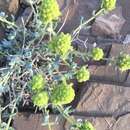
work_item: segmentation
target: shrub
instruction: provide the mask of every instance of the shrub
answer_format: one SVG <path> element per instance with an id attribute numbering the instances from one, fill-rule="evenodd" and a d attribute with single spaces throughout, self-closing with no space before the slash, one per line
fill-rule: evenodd
<path id="1" fill-rule="evenodd" d="M 72 43 L 78 36 L 80 30 L 93 20 L 100 14 L 105 10 L 110 11 L 115 8 L 116 0 L 102 0 L 102 4 L 101 8 L 92 18 L 85 22 L 81 21 L 81 25 L 72 32 L 73 35 L 69 34 L 70 33 L 65 34 L 64 32 L 56 31 L 57 19 L 58 21 L 61 14 L 58 4 L 56 0 L 42 0 L 42 4 L 38 6 L 39 10 L 35 10 L 33 6 L 37 6 L 31 1 L 30 3 L 34 13 L 34 17 L 32 19 L 32 24 L 20 26 L 18 27 L 13 20 L 9 22 L 6 15 L 0 14 L 0 20 L 7 28 L 7 32 L 9 32 L 4 40 L 0 43 L 0 56 L 6 57 L 7 61 L 6 65 L 1 68 L 0 77 L 0 96 L 4 93 L 9 93 L 10 97 L 7 97 L 8 103 L 6 107 L 10 109 L 11 113 L 8 113 L 8 115 L 15 115 L 15 111 L 18 105 L 23 102 L 25 103 L 24 99 L 26 98 L 25 95 L 29 95 L 29 99 L 32 99 L 32 103 L 42 110 L 46 120 L 45 121 L 49 124 L 48 116 L 49 113 L 46 107 L 51 106 L 55 113 L 55 109 L 59 111 L 61 115 L 65 117 L 73 126 L 76 122 L 75 120 L 71 120 L 69 114 L 72 112 L 68 106 L 67 108 L 63 105 L 66 105 L 72 102 L 76 96 L 73 84 L 69 82 L 71 82 L 76 78 L 80 84 L 82 82 L 88 81 L 90 77 L 90 73 L 86 66 L 81 66 L 76 63 L 74 59 L 81 58 L 87 62 L 91 59 L 95 61 L 103 60 L 104 54 L 103 50 L 99 47 L 93 48 L 91 52 L 80 52 L 73 47 Z M 108 61 L 114 61 L 121 71 L 125 71 L 130 69 L 130 55 L 122 54 L 118 58 L 108 59 Z M 94 129 L 90 122 L 82 122 L 75 127 L 80 130 L 94 130 Z M 13 117 L 14 116 L 8 116 L 8 121 L 5 130 L 9 130 L 9 126 Z M 4 107 L 0 112 L 4 116 Z M 66 68 L 64 70 L 63 66 Z"/>

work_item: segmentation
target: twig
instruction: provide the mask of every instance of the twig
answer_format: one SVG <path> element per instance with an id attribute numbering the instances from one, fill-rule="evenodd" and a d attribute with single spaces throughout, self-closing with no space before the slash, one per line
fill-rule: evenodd
<path id="1" fill-rule="evenodd" d="M 12 114 L 14 113 L 16 105 L 17 105 L 18 100 L 22 97 L 23 93 L 24 90 L 27 84 L 27 82 L 23 87 L 23 88 L 20 95 L 16 100 L 13 106 L 10 117 L 9 118 L 7 125 L 5 130 L 9 130 L 10 125 L 12 118 Z"/>
<path id="2" fill-rule="evenodd" d="M 93 20 L 99 15 L 103 13 L 104 9 L 99 10 L 93 17 L 92 17 L 88 20 L 83 23 L 78 27 L 77 27 L 73 33 L 74 38 L 84 26 L 88 24 Z"/>
<path id="3" fill-rule="evenodd" d="M 68 10 L 64 21 L 62 25 L 58 31 L 57 34 L 61 31 L 65 24 L 67 20 L 69 12 L 69 10 Z"/>
<path id="4" fill-rule="evenodd" d="M 4 18 L 0 16 L 0 21 L 7 24 L 12 26 L 16 28 L 18 28 L 16 24 L 7 20 Z"/>

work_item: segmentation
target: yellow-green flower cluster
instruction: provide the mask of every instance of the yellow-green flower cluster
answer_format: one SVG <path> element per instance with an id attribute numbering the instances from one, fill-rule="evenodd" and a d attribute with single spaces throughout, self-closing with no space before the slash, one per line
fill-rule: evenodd
<path id="1" fill-rule="evenodd" d="M 90 77 L 90 73 L 88 69 L 87 70 L 85 66 L 84 66 L 79 70 L 77 71 L 76 76 L 77 79 L 79 83 L 84 82 L 88 80 L 89 80 Z"/>
<path id="2" fill-rule="evenodd" d="M 52 92 L 51 96 L 51 100 L 52 104 L 57 105 L 62 105 L 70 103 L 74 100 L 75 94 L 75 92 L 72 86 L 72 84 L 62 83 L 60 85 L 56 86 L 55 87 Z"/>
<path id="3" fill-rule="evenodd" d="M 35 105 L 41 108 L 46 106 L 48 103 L 49 97 L 47 92 L 45 91 L 44 90 L 46 81 L 42 74 L 39 73 L 37 74 L 32 77 L 31 84 L 32 91 L 34 95 L 33 94 L 32 100 L 34 104 Z"/>
<path id="4" fill-rule="evenodd" d="M 45 80 L 42 74 L 38 74 L 34 75 L 31 81 L 31 86 L 33 91 L 39 91 L 43 89 L 45 85 Z"/>
<path id="5" fill-rule="evenodd" d="M 45 23 L 49 23 L 53 21 L 53 20 L 57 20 L 61 14 L 59 7 L 59 6 L 56 0 L 42 0 L 42 3 L 40 7 L 40 11 L 41 21 L 42 19 L 43 23 L 47 24 Z"/>
<path id="6" fill-rule="evenodd" d="M 115 9 L 116 5 L 116 0 L 102 0 L 102 3 L 101 8 L 104 8 L 105 10 L 110 11 L 114 9 Z"/>
<path id="7" fill-rule="evenodd" d="M 95 129 L 91 123 L 87 121 L 86 121 L 82 123 L 79 129 L 80 130 L 95 130 Z"/>
<path id="8" fill-rule="evenodd" d="M 32 97 L 32 100 L 34 104 L 35 105 L 41 108 L 44 107 L 48 104 L 49 97 L 47 92 L 43 91 L 44 92 L 40 92 L 36 94 Z"/>
<path id="9" fill-rule="evenodd" d="M 119 56 L 117 60 L 117 65 L 121 71 L 125 71 L 129 69 L 130 69 L 130 55 L 126 54 L 123 54 Z"/>
<path id="10" fill-rule="evenodd" d="M 97 47 L 98 48 L 93 48 L 91 54 L 93 60 L 98 61 L 102 59 L 103 59 L 104 55 L 104 53 L 102 49 Z"/>
<path id="11" fill-rule="evenodd" d="M 70 34 L 66 34 L 62 33 L 57 36 L 55 36 L 49 44 L 49 47 L 52 52 L 62 57 L 63 59 L 67 57 L 69 52 L 72 48 L 71 43 L 72 39 Z"/>

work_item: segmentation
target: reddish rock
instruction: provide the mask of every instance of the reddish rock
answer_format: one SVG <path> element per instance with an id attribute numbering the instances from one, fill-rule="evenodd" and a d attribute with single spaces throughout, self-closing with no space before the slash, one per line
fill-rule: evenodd
<path id="1" fill-rule="evenodd" d="M 127 80 L 126 80 L 125 84 L 128 86 L 130 86 L 130 72 L 128 72 Z"/>
<path id="2" fill-rule="evenodd" d="M 110 53 L 110 57 L 115 57 L 120 56 L 118 55 L 122 52 L 125 53 L 130 54 L 130 45 L 126 45 L 128 46 L 124 45 L 116 44 L 113 43 Z"/>
<path id="3" fill-rule="evenodd" d="M 104 115 L 110 114 L 112 116 L 117 116 L 123 113 L 129 112 L 130 108 L 130 101 L 129 103 L 130 95 L 130 88 L 128 87 L 126 88 L 122 86 L 111 85 L 109 84 L 105 84 L 91 83 L 89 87 L 88 85 L 88 90 L 86 91 L 82 91 L 81 94 L 80 100 L 78 105 L 77 106 L 76 111 L 81 112 L 93 114 L 92 113 L 99 115 L 98 114 L 102 115 L 106 116 Z"/>
<path id="4" fill-rule="evenodd" d="M 122 6 L 123 15 L 126 20 L 126 21 L 122 29 L 122 34 L 125 34 L 130 33 L 130 26 L 129 28 L 130 22 L 130 12 L 129 14 L 130 10 L 130 5 L 129 7 L 130 3 L 130 0 L 117 0 L 118 5 Z"/>
<path id="5" fill-rule="evenodd" d="M 12 15 L 16 15 L 17 12 L 19 8 L 19 0 L 0 0 L 0 11 L 2 11 L 9 15 L 14 14 Z M 0 24 L 0 39 L 2 39 L 4 37 L 5 33 L 4 34 L 4 29 Z"/>
<path id="6" fill-rule="evenodd" d="M 34 114 L 24 113 L 20 113 L 16 115 L 13 122 L 13 128 L 17 130 L 49 130 L 48 126 L 42 126 L 43 120 L 43 115 L 41 114 Z M 56 124 L 56 123 L 53 125 L 51 127 L 52 130 L 63 130 L 63 128 L 64 120 L 62 119 L 60 119 L 60 122 L 58 119 L 58 123 L 60 124 Z M 51 115 L 50 118 L 50 123 L 54 123 L 56 119 L 56 116 Z"/>
<path id="7" fill-rule="evenodd" d="M 115 67 L 117 66 L 104 65 L 98 66 L 92 65 L 88 67 L 90 68 L 89 69 L 91 73 L 91 79 L 93 80 L 97 80 L 101 82 L 101 81 L 106 82 L 104 81 L 108 82 L 112 82 L 111 83 L 115 82 L 120 83 L 125 82 L 127 74 L 127 72 L 122 72 L 117 68 Z"/>
<path id="8" fill-rule="evenodd" d="M 107 13 L 103 15 L 98 16 L 95 20 L 94 24 L 92 26 L 92 33 L 97 36 L 110 36 L 114 37 L 114 36 L 116 37 L 119 33 L 120 35 L 121 28 L 122 30 L 123 25 L 125 22 L 125 20 L 122 15 L 122 11 L 121 8 L 118 8 L 116 9 L 111 12 Z"/>
<path id="9" fill-rule="evenodd" d="M 7 14 L 11 14 L 15 15 L 17 13 L 19 6 L 19 0 L 0 0 L 0 10 L 6 12 Z"/>
<path id="10" fill-rule="evenodd" d="M 113 127 L 114 128 L 110 130 L 130 130 L 130 124 L 129 126 L 130 120 L 130 114 L 126 114 L 126 115 L 120 117 L 116 122 Z"/>
<path id="11" fill-rule="evenodd" d="M 96 130 L 111 130 L 111 128 L 115 122 L 115 119 L 111 117 L 92 117 L 78 116 L 74 116 L 75 119 L 80 119 L 84 121 L 86 120 L 91 122 L 95 129 Z M 65 124 L 65 130 L 69 130 L 69 129 L 71 125 L 67 122 Z"/>
<path id="12" fill-rule="evenodd" d="M 68 11 L 69 11 L 65 26 L 63 27 L 62 31 L 68 32 L 72 32 L 72 30 L 73 30 L 80 25 L 81 17 L 85 19 L 83 20 L 85 20 L 89 19 L 92 15 L 93 10 L 94 10 L 98 9 L 100 5 L 99 2 L 100 4 L 99 0 L 82 0 L 82 3 L 81 0 L 65 0 L 64 9 L 62 11 L 63 13 L 61 26 L 66 16 L 67 12 Z"/>

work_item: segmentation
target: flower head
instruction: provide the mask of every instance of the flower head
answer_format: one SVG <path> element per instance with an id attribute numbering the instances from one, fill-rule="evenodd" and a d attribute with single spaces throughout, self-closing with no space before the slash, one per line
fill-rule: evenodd
<path id="1" fill-rule="evenodd" d="M 61 14 L 59 7 L 59 6 L 56 0 L 42 0 L 42 3 L 40 7 L 40 15 L 43 22 L 43 23 L 47 24 L 45 23 L 49 23 L 53 21 L 53 20 L 57 20 L 58 18 Z"/>
<path id="2" fill-rule="evenodd" d="M 60 34 L 52 39 L 53 40 L 49 43 L 49 47 L 52 52 L 62 57 L 62 58 L 66 58 L 67 57 L 70 50 L 72 49 L 71 42 L 72 41 L 71 36 L 70 34 L 66 34 L 62 33 Z"/>
<path id="3" fill-rule="evenodd" d="M 35 105 L 41 108 L 46 106 L 48 103 L 49 97 L 47 92 L 43 91 L 43 92 L 38 93 L 32 97 L 32 100 L 34 104 Z"/>
<path id="4" fill-rule="evenodd" d="M 104 8 L 105 10 L 110 11 L 114 9 L 115 9 L 116 5 L 116 0 L 102 0 L 102 3 L 101 8 Z"/>
<path id="5" fill-rule="evenodd" d="M 119 56 L 117 60 L 117 63 L 116 63 L 119 68 L 121 71 L 125 71 L 129 69 L 130 69 L 130 55 L 126 54 L 123 54 Z"/>
<path id="6" fill-rule="evenodd" d="M 102 49 L 97 47 L 98 48 L 93 48 L 91 54 L 93 60 L 98 61 L 102 59 L 103 59 L 104 53 Z"/>
<path id="7" fill-rule="evenodd" d="M 95 130 L 95 129 L 90 122 L 86 121 L 84 122 L 83 122 L 79 128 L 79 130 Z"/>
<path id="8" fill-rule="evenodd" d="M 75 94 L 73 87 L 72 89 L 72 84 L 68 84 L 64 82 L 65 83 L 62 83 L 55 87 L 52 92 L 51 96 L 51 100 L 52 104 L 57 105 L 62 105 L 70 103 L 74 100 Z"/>
<path id="9" fill-rule="evenodd" d="M 39 91 L 43 89 L 45 85 L 45 80 L 42 74 L 37 74 L 33 76 L 31 82 L 31 86 L 33 91 Z"/>
<path id="10" fill-rule="evenodd" d="M 79 70 L 77 71 L 76 76 L 76 77 L 78 81 L 78 82 L 82 83 L 80 82 L 84 82 L 88 80 L 89 80 L 90 76 L 90 73 L 88 69 L 87 70 L 85 66 L 84 66 Z"/>

